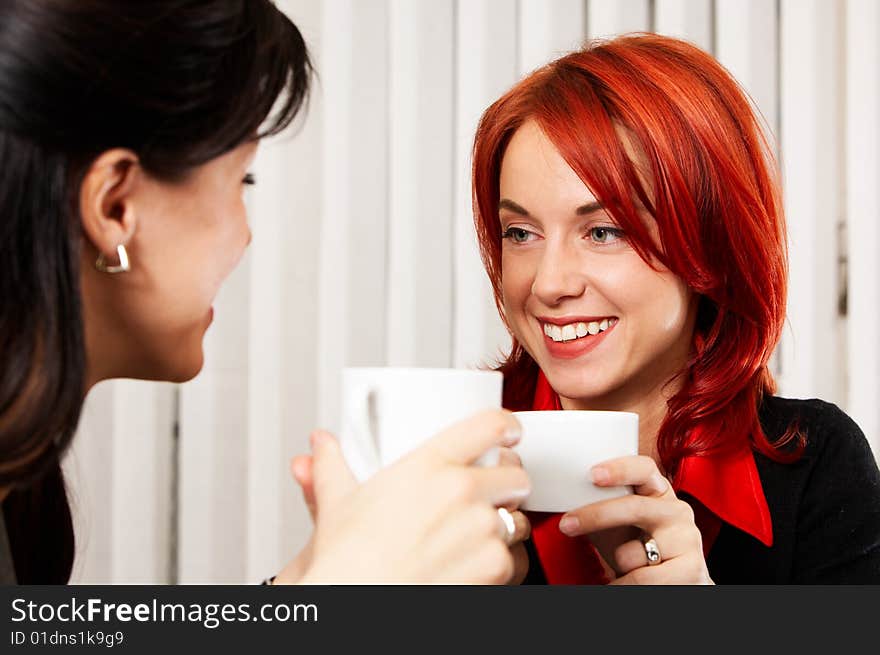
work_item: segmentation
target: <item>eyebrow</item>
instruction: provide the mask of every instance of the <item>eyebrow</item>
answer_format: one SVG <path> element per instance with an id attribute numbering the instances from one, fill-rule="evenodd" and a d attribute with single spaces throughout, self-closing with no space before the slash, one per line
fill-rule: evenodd
<path id="1" fill-rule="evenodd" d="M 512 200 L 504 198 L 499 201 L 499 209 L 506 209 L 522 216 L 530 216 L 529 212 L 524 208 Z M 578 207 L 575 211 L 576 215 L 581 216 L 591 214 L 602 209 L 603 207 L 600 201 L 594 201 Z"/>

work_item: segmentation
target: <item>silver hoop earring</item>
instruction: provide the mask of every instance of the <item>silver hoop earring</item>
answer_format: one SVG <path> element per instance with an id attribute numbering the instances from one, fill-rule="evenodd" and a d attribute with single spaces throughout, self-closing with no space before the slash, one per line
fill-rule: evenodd
<path id="1" fill-rule="evenodd" d="M 127 252 L 124 245 L 121 244 L 117 246 L 117 253 L 119 261 L 119 265 L 113 266 L 107 265 L 105 257 L 103 253 L 100 253 L 95 263 L 95 266 L 98 271 L 112 274 L 127 272 L 130 270 L 130 264 Z"/>

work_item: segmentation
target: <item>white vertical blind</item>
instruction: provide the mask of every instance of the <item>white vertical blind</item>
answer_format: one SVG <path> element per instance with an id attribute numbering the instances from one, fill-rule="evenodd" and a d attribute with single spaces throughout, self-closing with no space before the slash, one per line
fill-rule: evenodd
<path id="1" fill-rule="evenodd" d="M 389 209 L 388 196 L 388 137 L 389 131 L 388 64 L 389 12 L 387 0 L 329 0 L 324 3 L 321 60 L 321 82 L 316 91 L 323 96 L 323 120 L 322 215 L 316 218 L 320 240 L 317 347 L 318 351 L 319 421 L 330 428 L 336 428 L 340 369 L 346 365 L 381 365 L 386 361 L 387 239 Z"/>
<path id="2" fill-rule="evenodd" d="M 253 231 L 249 276 L 250 319 L 247 369 L 241 373 L 248 376 L 247 403 L 248 437 L 246 507 L 247 562 L 244 581 L 256 582 L 274 573 L 302 546 L 308 531 L 308 516 L 288 470 L 291 455 L 308 451 L 307 436 L 316 425 L 317 396 L 314 383 L 317 373 L 316 344 L 318 331 L 315 291 L 319 280 L 318 236 L 322 197 L 313 190 L 321 188 L 322 97 L 319 89 L 313 97 L 305 120 L 297 120 L 293 134 L 266 142 L 254 168 L 259 185 L 248 199 Z M 302 0 L 293 0 L 280 5 L 295 18 L 320 65 L 321 52 L 319 38 L 323 16 L 320 5 Z M 303 335 L 292 340 L 291 334 Z"/>
<path id="3" fill-rule="evenodd" d="M 166 577 L 169 553 L 165 545 L 170 533 L 169 517 L 171 452 L 170 444 L 173 421 L 173 388 L 166 384 L 151 384 L 127 380 L 113 381 L 113 422 L 114 442 L 111 465 L 114 477 L 111 512 L 113 530 L 112 549 L 112 574 L 114 579 L 140 583 Z M 139 514 L 130 510 L 142 503 L 143 497 L 152 499 Z M 145 557 L 136 559 L 128 554 L 145 550 Z"/>
<path id="4" fill-rule="evenodd" d="M 715 0 L 715 56 L 732 74 L 748 94 L 762 115 L 773 136 L 778 138 L 778 41 L 777 0 Z"/>
<path id="5" fill-rule="evenodd" d="M 838 289 L 838 223 L 842 216 L 843 193 L 840 150 L 842 139 L 840 118 L 841 76 L 839 71 L 842 40 L 839 32 L 841 4 L 822 0 L 781 0 L 781 141 L 786 213 L 789 231 L 790 255 L 790 280 L 786 337 L 782 344 L 782 394 L 795 397 L 818 396 L 833 402 L 843 402 L 840 338 L 842 331 L 837 309 Z"/>
<path id="6" fill-rule="evenodd" d="M 393 365 L 450 366 L 452 361 L 452 262 L 454 169 L 455 71 L 454 66 L 455 4 L 454 0 L 438 0 L 430 4 L 401 0 L 392 0 L 390 15 L 390 156 L 389 169 L 390 207 L 388 237 L 389 256 L 388 295 L 388 340 L 387 363 Z"/>
<path id="7" fill-rule="evenodd" d="M 277 205 L 285 207 L 280 248 L 284 251 L 282 275 L 283 280 L 281 354 L 283 362 L 281 387 L 275 392 L 280 396 L 282 421 L 281 434 L 284 451 L 275 469 L 281 477 L 282 514 L 280 518 L 281 552 L 276 556 L 279 565 L 298 551 L 308 538 L 310 521 L 299 491 L 289 476 L 288 459 L 295 454 L 308 452 L 308 433 L 321 424 L 318 418 L 319 404 L 317 338 L 320 327 L 316 292 L 321 274 L 319 242 L 323 205 L 322 182 L 324 154 L 323 146 L 325 97 L 319 81 L 311 98 L 307 114 L 299 121 L 293 134 L 283 138 L 279 146 L 285 149 L 285 175 L 278 180 L 280 188 L 263 190 L 264 195 L 275 198 Z M 285 0 L 282 6 L 301 29 L 323 79 L 323 5 L 312 0 Z M 269 569 L 247 579 L 252 581 L 275 572 L 268 560 L 263 564 Z"/>
<path id="8" fill-rule="evenodd" d="M 63 466 L 72 511 L 77 553 L 71 579 L 103 583 L 113 581 L 112 568 L 112 540 L 113 522 L 110 504 L 114 491 L 114 470 L 99 464 L 112 449 L 113 439 L 112 402 L 112 383 L 103 383 L 92 390 L 83 409 L 77 434 L 73 441 Z"/>
<path id="9" fill-rule="evenodd" d="M 770 147 L 778 156 L 779 120 L 779 74 L 778 0 L 715 0 L 714 12 L 715 56 L 732 74 L 749 97 L 758 113 Z M 778 347 L 771 360 L 771 368 L 778 378 L 781 371 Z M 785 333 L 782 340 L 788 339 L 790 335 Z"/>
<path id="10" fill-rule="evenodd" d="M 73 578 L 108 583 L 119 580 L 135 583 L 164 582 L 169 580 L 172 533 L 172 442 L 174 415 L 174 389 L 172 385 L 147 383 L 126 380 L 103 383 L 94 389 L 84 410 L 79 432 L 65 466 L 71 497 L 79 556 L 75 563 Z"/>
<path id="11" fill-rule="evenodd" d="M 193 381 L 179 387 L 135 382 L 103 383 L 91 394 L 67 469 L 72 481 L 79 546 L 74 580 L 84 582 L 255 582 L 275 572 L 308 538 L 310 521 L 287 467 L 291 455 L 308 451 L 307 436 L 314 427 L 338 428 L 339 372 L 344 365 L 472 366 L 495 361 L 510 345 L 478 256 L 471 209 L 470 166 L 474 129 L 483 110 L 523 75 L 590 37 L 651 29 L 683 38 L 712 51 L 742 84 L 767 121 L 771 139 L 780 138 L 792 261 L 790 309 L 780 364 L 783 395 L 824 397 L 851 412 L 879 452 L 880 408 L 880 268 L 876 256 L 880 243 L 880 137 L 878 131 L 880 3 L 871 0 L 319 0 L 284 0 L 279 3 L 303 31 L 319 71 L 307 115 L 294 132 L 263 144 L 254 169 L 259 183 L 247 196 L 254 238 L 250 250 L 215 300 L 215 321 L 205 340 L 205 370 Z M 838 258 L 848 256 L 848 318 L 838 316 Z M 839 241 L 837 224 L 846 218 L 846 241 Z M 174 417 L 180 424 L 175 461 Z"/>
<path id="12" fill-rule="evenodd" d="M 654 0 L 654 30 L 660 33 L 689 41 L 705 50 L 711 52 L 713 48 L 712 0 Z"/>
<path id="13" fill-rule="evenodd" d="M 289 169 L 284 147 L 276 141 L 266 144 L 255 172 L 257 181 L 280 195 L 254 194 L 248 210 L 255 222 L 250 252 L 248 347 L 247 378 L 247 450 L 245 454 L 247 477 L 245 504 L 247 562 L 245 573 L 247 579 L 258 580 L 267 576 L 265 566 L 279 557 L 281 532 L 279 528 L 283 487 L 284 455 L 282 408 L 285 401 L 282 376 L 285 362 L 284 353 L 283 289 L 285 278 L 284 258 L 288 250 L 283 239 L 283 225 L 290 217 L 286 208 L 278 203 Z"/>
<path id="14" fill-rule="evenodd" d="M 523 75 L 582 45 L 585 39 L 586 5 L 582 0 L 557 0 L 550 2 L 543 0 L 519 0 L 519 27 L 518 31 L 519 73 Z"/>
<path id="15" fill-rule="evenodd" d="M 587 30 L 589 38 L 606 38 L 628 32 L 649 30 L 651 26 L 650 3 L 646 0 L 588 0 Z"/>
<path id="16" fill-rule="evenodd" d="M 499 357 L 502 351 L 509 350 L 509 338 L 496 312 L 490 287 L 479 258 L 473 224 L 470 179 L 473 137 L 480 116 L 487 106 L 517 80 L 517 27 L 515 5 L 503 0 L 470 0 L 457 3 L 455 172 L 454 335 L 453 365 L 458 366 L 473 366 Z"/>
<path id="17" fill-rule="evenodd" d="M 215 320 L 205 339 L 205 367 L 194 381 L 180 387 L 178 474 L 179 499 L 177 556 L 178 568 L 177 580 L 183 583 L 240 582 L 245 580 L 247 545 L 246 522 L 248 479 L 248 387 L 250 306 L 249 279 L 253 252 L 249 253 L 221 290 L 215 302 Z"/>
<path id="18" fill-rule="evenodd" d="M 849 0 L 846 7 L 846 208 L 848 247 L 848 350 L 846 359 L 850 374 L 848 386 L 849 408 L 851 415 L 872 441 L 874 452 L 880 454 L 880 343 L 880 226 L 880 45 L 880 4 L 875 0 Z"/>

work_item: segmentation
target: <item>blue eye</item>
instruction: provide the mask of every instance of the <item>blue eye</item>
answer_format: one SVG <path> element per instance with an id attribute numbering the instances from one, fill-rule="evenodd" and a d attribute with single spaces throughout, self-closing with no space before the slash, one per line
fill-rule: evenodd
<path id="1" fill-rule="evenodd" d="M 502 239 L 508 239 L 516 243 L 526 243 L 529 239 L 531 233 L 527 230 L 520 228 L 512 227 L 505 230 L 502 234 Z"/>
<path id="2" fill-rule="evenodd" d="M 590 238 L 595 242 L 601 244 L 613 243 L 615 241 L 623 237 L 623 231 L 617 228 L 607 227 L 592 227 L 589 232 Z"/>

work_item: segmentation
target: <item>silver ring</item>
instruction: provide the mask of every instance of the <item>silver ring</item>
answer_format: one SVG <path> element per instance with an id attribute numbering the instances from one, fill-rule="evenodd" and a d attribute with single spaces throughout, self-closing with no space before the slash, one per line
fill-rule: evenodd
<path id="1" fill-rule="evenodd" d="M 515 522 L 512 515 L 506 508 L 501 507 L 497 509 L 498 514 L 502 521 L 504 528 L 504 539 L 507 544 L 511 544 L 513 540 L 516 530 Z"/>
<path id="2" fill-rule="evenodd" d="M 656 542 L 653 538 L 651 538 L 643 542 L 643 543 L 649 566 L 652 566 L 660 564 L 662 560 L 661 554 Z"/>

